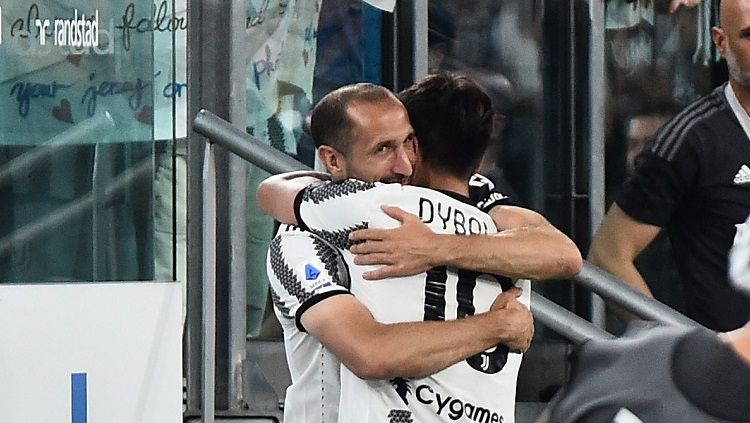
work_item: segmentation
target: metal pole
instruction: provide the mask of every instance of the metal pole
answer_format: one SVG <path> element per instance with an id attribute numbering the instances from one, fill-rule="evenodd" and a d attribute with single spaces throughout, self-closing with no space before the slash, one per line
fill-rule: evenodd
<path id="1" fill-rule="evenodd" d="M 413 0 L 414 15 L 413 38 L 413 68 L 414 80 L 417 81 L 426 76 L 429 70 L 428 67 L 429 60 L 428 53 L 429 52 L 428 45 L 428 0 Z"/>
<path id="2" fill-rule="evenodd" d="M 233 154 L 228 159 L 228 201 L 229 253 L 229 307 L 227 319 L 228 329 L 227 401 L 229 410 L 240 410 L 243 406 L 242 364 L 245 359 L 247 348 L 246 344 L 247 324 L 246 318 L 248 273 L 246 256 L 247 230 L 247 162 Z M 231 95 L 229 97 L 229 118 L 235 128 L 244 131 L 246 127 L 246 78 L 249 58 L 248 37 L 244 19 L 231 19 L 229 35 L 229 78 Z M 230 16 L 247 17 L 247 0 L 232 0 L 230 4 Z"/>
<path id="3" fill-rule="evenodd" d="M 199 112 L 193 121 L 193 129 L 218 144 L 242 158 L 271 173 L 275 174 L 297 170 L 309 170 L 310 168 L 293 158 L 284 154 L 234 126 L 225 120 L 204 109 Z"/>
<path id="4" fill-rule="evenodd" d="M 700 324 L 658 301 L 642 294 L 614 276 L 589 263 L 584 261 L 583 271 L 573 279 L 578 283 L 590 289 L 603 297 L 616 303 L 644 318 L 669 325 L 693 327 L 699 327 Z"/>
<path id="5" fill-rule="evenodd" d="M 203 247 L 202 319 L 202 349 L 203 353 L 202 374 L 202 423 L 215 423 L 215 361 L 216 321 L 216 277 L 215 273 L 216 251 L 216 181 L 214 148 L 211 143 L 206 143 L 203 171 Z"/>
<path id="6" fill-rule="evenodd" d="M 606 96 L 605 37 L 605 7 L 604 0 L 590 0 L 589 7 L 589 12 L 591 24 L 590 34 L 588 78 L 589 82 L 589 123 L 590 167 L 589 181 L 590 191 L 589 195 L 590 233 L 594 234 L 599 226 L 605 214 L 605 118 Z M 600 327 L 604 327 L 606 313 L 605 304 L 601 297 L 593 295 L 591 302 L 591 314 L 592 322 Z"/>
<path id="7" fill-rule="evenodd" d="M 584 342 L 590 339 L 614 339 L 615 336 L 596 326 L 566 309 L 537 293 L 532 291 L 531 294 L 531 310 L 536 320 L 576 344 Z"/>

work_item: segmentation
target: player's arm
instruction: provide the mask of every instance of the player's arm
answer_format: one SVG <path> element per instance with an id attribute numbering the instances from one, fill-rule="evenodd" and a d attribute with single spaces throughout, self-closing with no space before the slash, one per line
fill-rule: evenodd
<path id="1" fill-rule="evenodd" d="M 657 226 L 637 221 L 624 212 L 615 202 L 605 217 L 594 237 L 588 256 L 589 261 L 621 279 L 637 290 L 649 296 L 653 296 L 646 282 L 635 266 L 634 262 L 637 257 L 653 240 L 658 234 L 661 229 Z"/>
<path id="2" fill-rule="evenodd" d="M 398 376 L 417 377 L 432 374 L 500 343 L 508 345 L 512 350 L 525 351 L 529 346 L 533 333 L 533 323 L 530 311 L 515 298 L 520 295 L 520 289 L 514 288 L 499 295 L 489 312 L 454 320 L 384 324 L 376 321 L 365 307 L 355 297 L 348 295 L 333 296 L 312 306 L 302 314 L 301 321 L 305 329 L 329 349 L 357 376 L 364 379 L 385 379 Z"/>
<path id="3" fill-rule="evenodd" d="M 431 374 L 501 342 L 513 350 L 526 351 L 533 335 L 532 318 L 527 308 L 516 299 L 523 292 L 513 288 L 497 298 L 489 312 L 454 321 L 383 324 L 376 321 L 365 307 L 342 286 L 334 255 L 319 251 L 321 247 L 309 233 L 297 231 L 276 237 L 270 246 L 267 261 L 267 270 L 276 308 L 284 318 L 294 320 L 300 330 L 306 331 L 317 338 L 341 359 L 354 373 L 363 378 L 377 378 Z M 311 267 L 316 273 L 307 273 Z"/>
<path id="4" fill-rule="evenodd" d="M 493 235 L 470 236 L 435 234 L 415 216 L 395 207 L 383 207 L 385 213 L 402 223 L 400 227 L 393 229 L 368 229 L 352 233 L 351 240 L 363 242 L 352 247 L 351 251 L 356 254 L 355 264 L 380 264 L 385 266 L 363 274 L 366 279 L 380 279 L 390 277 L 416 274 L 436 266 L 445 265 L 505 276 L 516 279 L 545 279 L 570 277 L 580 272 L 582 265 L 581 255 L 574 243 L 538 213 L 517 206 L 495 206 L 489 213 L 502 232 Z"/>
<path id="5" fill-rule="evenodd" d="M 329 175 L 324 173 L 312 171 L 296 171 L 271 176 L 260 183 L 256 193 L 259 206 L 263 212 L 271 216 L 281 223 L 296 225 L 298 224 L 294 211 L 294 202 L 299 192 L 309 185 L 320 181 L 329 179 Z"/>

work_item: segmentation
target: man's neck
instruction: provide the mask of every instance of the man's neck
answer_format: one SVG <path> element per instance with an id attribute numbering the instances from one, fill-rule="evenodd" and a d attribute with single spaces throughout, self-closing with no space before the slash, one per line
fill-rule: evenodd
<path id="1" fill-rule="evenodd" d="M 730 78 L 729 82 L 739 102 L 745 111 L 750 115 L 750 91 L 744 87 L 737 81 L 734 78 Z"/>
<path id="2" fill-rule="evenodd" d="M 454 176 L 437 172 L 433 172 L 430 174 L 428 187 L 433 189 L 452 192 L 469 197 L 468 181 Z"/>

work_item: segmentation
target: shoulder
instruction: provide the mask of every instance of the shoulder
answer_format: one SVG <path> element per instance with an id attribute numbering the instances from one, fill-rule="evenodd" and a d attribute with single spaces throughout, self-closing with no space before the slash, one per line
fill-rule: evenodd
<path id="1" fill-rule="evenodd" d="M 733 120 L 732 112 L 724 93 L 724 84 L 709 94 L 699 99 L 688 106 L 658 130 L 648 150 L 656 156 L 667 161 L 673 161 L 679 152 L 687 148 L 699 148 L 702 135 L 714 133 L 717 129 L 722 130 Z"/>
<path id="2" fill-rule="evenodd" d="M 302 191 L 300 199 L 305 202 L 312 202 L 316 204 L 329 200 L 348 197 L 358 193 L 366 192 L 372 190 L 376 187 L 384 184 L 373 182 L 367 182 L 351 178 L 339 181 L 322 181 L 319 183 L 312 184 Z"/>
<path id="3" fill-rule="evenodd" d="M 469 181 L 469 197 L 477 206 L 481 210 L 486 212 L 498 205 L 511 205 L 510 197 L 496 189 L 496 185 L 490 179 L 483 175 L 477 173 L 472 176 Z"/>
<path id="4" fill-rule="evenodd" d="M 298 328 L 304 331 L 299 319 L 302 314 L 313 305 L 331 296 L 348 293 L 348 270 L 340 254 L 327 242 L 308 232 L 295 229 L 280 233 L 274 238 L 269 248 L 267 260 L 267 269 L 273 302 L 282 315 L 288 318 L 296 317 Z"/>
<path id="5" fill-rule="evenodd" d="M 326 269 L 324 276 L 328 276 L 331 282 L 343 286 L 348 285 L 341 273 L 347 269 L 336 247 L 319 235 L 295 227 L 289 226 L 285 232 L 281 232 L 272 240 L 268 251 L 269 271 L 273 272 L 281 281 L 288 280 L 311 280 L 309 270 L 312 269 L 314 274 L 317 270 Z"/>

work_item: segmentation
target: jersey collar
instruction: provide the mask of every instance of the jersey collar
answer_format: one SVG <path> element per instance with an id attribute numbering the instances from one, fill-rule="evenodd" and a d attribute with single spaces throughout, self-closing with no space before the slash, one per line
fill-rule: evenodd
<path id="1" fill-rule="evenodd" d="M 739 122 L 745 133 L 748 140 L 750 140 L 750 117 L 747 112 L 742 106 L 737 97 L 732 87 L 731 83 L 727 82 L 724 89 L 724 93 L 728 103 Z"/>
<path id="2" fill-rule="evenodd" d="M 446 190 L 436 189 L 434 190 L 444 194 L 457 200 L 476 207 L 476 203 L 472 202 L 470 198 L 461 194 L 452 191 Z"/>

